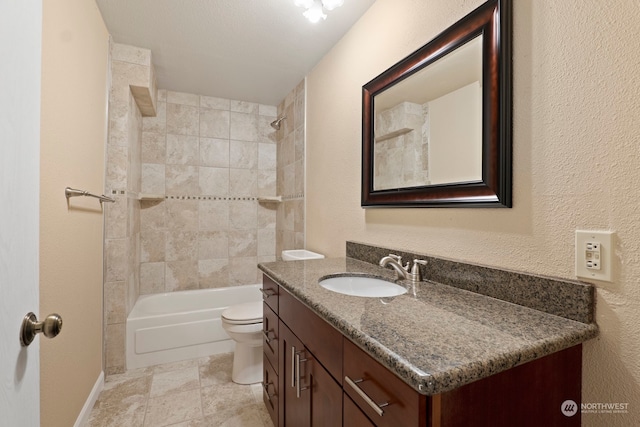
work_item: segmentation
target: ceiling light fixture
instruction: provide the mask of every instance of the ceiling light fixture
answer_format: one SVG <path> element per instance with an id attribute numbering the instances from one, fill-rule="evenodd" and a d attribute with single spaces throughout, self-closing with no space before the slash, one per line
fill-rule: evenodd
<path id="1" fill-rule="evenodd" d="M 312 23 L 316 23 L 327 18 L 327 16 L 324 12 L 324 10 L 331 11 L 343 5 L 344 0 L 294 0 L 296 6 L 301 6 L 307 10 L 302 14 Z"/>
<path id="2" fill-rule="evenodd" d="M 344 2 L 344 0 L 323 0 L 322 3 L 324 8 L 329 11 L 333 10 L 338 7 L 342 6 Z"/>

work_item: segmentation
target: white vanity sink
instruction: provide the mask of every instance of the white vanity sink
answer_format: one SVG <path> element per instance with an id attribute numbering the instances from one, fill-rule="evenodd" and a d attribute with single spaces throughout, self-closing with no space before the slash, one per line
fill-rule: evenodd
<path id="1" fill-rule="evenodd" d="M 375 278 L 360 276 L 339 276 L 319 280 L 319 285 L 331 291 L 352 296 L 367 297 L 391 297 L 401 295 L 407 292 L 407 289 L 394 283 L 384 280 Z"/>

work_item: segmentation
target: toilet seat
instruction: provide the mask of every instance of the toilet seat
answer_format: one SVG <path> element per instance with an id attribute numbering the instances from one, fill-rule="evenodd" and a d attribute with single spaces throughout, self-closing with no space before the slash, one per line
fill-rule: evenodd
<path id="1" fill-rule="evenodd" d="M 229 324 L 242 325 L 262 323 L 263 319 L 263 305 L 262 301 L 253 301 L 255 302 L 244 303 L 232 306 L 223 311 L 221 315 L 222 319 Z"/>

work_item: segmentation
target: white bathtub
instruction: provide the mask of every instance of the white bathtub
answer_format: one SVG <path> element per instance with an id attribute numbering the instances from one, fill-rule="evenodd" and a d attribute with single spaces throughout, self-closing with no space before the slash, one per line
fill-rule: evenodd
<path id="1" fill-rule="evenodd" d="M 140 296 L 126 321 L 126 361 L 127 369 L 134 369 L 164 363 L 173 362 L 233 351 L 234 343 L 222 328 L 221 313 L 229 306 L 245 302 L 261 300 L 260 285 L 245 285 L 243 286 L 175 292 Z"/>

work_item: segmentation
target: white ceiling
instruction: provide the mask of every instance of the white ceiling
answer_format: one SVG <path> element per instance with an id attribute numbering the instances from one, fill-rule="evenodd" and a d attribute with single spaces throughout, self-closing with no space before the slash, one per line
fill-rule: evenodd
<path id="1" fill-rule="evenodd" d="M 96 0 L 107 27 L 115 42 L 150 49 L 160 88 L 177 91 L 273 105 L 277 105 L 313 68 L 376 0 L 345 0 L 343 6 L 329 12 L 326 20 L 313 25 L 302 15 L 303 9 L 295 6 L 294 0 Z"/>

